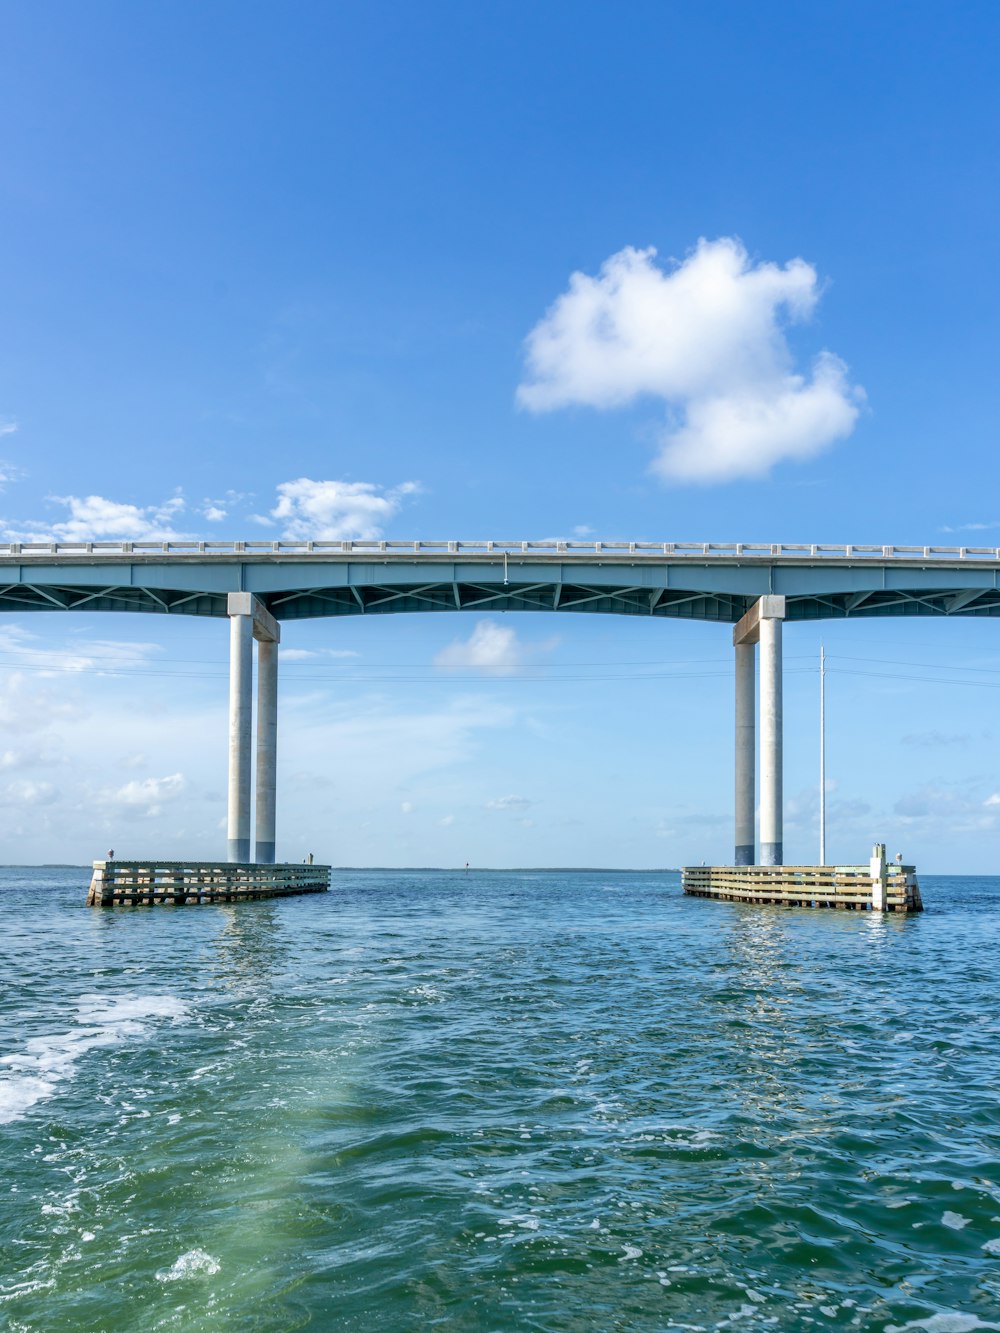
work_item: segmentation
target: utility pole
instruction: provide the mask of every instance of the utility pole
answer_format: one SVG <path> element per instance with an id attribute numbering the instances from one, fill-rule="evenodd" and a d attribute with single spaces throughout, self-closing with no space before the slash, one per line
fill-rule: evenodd
<path id="1" fill-rule="evenodd" d="M 820 659 L 820 784 L 819 801 L 819 862 L 821 866 L 826 864 L 826 802 L 825 769 L 825 647 L 821 642 Z"/>

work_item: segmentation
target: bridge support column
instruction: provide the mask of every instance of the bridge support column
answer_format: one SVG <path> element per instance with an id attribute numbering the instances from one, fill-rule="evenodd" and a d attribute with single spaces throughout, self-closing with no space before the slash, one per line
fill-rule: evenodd
<path id="1" fill-rule="evenodd" d="M 273 864 L 275 860 L 276 756 L 277 722 L 278 641 L 261 639 L 258 643 L 257 747 L 256 762 L 255 861 L 264 864 Z"/>
<path id="2" fill-rule="evenodd" d="M 756 644 L 760 642 L 760 864 L 783 865 L 782 798 L 782 625 L 786 608 L 784 596 L 769 594 L 761 597 L 734 628 L 733 638 L 737 656 L 737 745 L 736 864 L 752 864 L 753 840 L 753 658 Z M 751 857 L 746 858 L 748 844 Z"/>
<path id="3" fill-rule="evenodd" d="M 756 707 L 756 651 L 753 643 L 735 644 L 735 842 L 734 865 L 753 865 L 755 858 L 755 787 L 756 741 L 755 711 Z"/>
<path id="4" fill-rule="evenodd" d="M 252 637 L 252 615 L 235 613 L 230 609 L 229 767 L 228 782 L 228 858 L 230 862 L 248 862 L 250 858 L 251 811 L 250 807 L 251 783 Z"/>
<path id="5" fill-rule="evenodd" d="M 265 650 L 259 657 L 258 732 L 257 859 L 274 862 L 277 677 L 277 644 L 281 636 L 278 624 L 262 604 L 249 593 L 229 593 L 230 636 L 229 778 L 228 783 L 228 858 L 230 862 L 250 862 L 251 837 L 253 639 Z"/>
<path id="6" fill-rule="evenodd" d="M 760 848 L 761 864 L 779 866 L 783 863 L 783 728 L 782 671 L 782 619 L 775 617 L 762 618 L 760 625 L 760 787 Z"/>

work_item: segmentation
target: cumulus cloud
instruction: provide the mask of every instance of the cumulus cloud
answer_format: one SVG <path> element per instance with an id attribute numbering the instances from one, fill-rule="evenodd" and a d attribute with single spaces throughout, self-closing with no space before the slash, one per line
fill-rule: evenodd
<path id="1" fill-rule="evenodd" d="M 65 509 L 68 517 L 54 523 L 30 522 L 18 529 L 3 521 L 3 532 L 7 540 L 28 542 L 37 541 L 78 542 L 101 540 L 175 540 L 185 536 L 173 527 L 177 517 L 185 508 L 184 498 L 178 493 L 162 503 L 144 506 L 116 501 L 100 496 L 49 496 L 49 502 Z"/>
<path id="2" fill-rule="evenodd" d="M 739 240 L 724 237 L 716 241 L 701 240 L 686 260 L 666 268 L 655 263 L 656 250 L 628 247 L 607 259 L 596 278 L 579 272 L 526 339 L 527 376 L 517 391 L 519 404 L 536 413 L 575 405 L 604 409 L 626 406 L 648 396 L 662 400 L 669 416 L 652 469 L 668 481 L 704 482 L 763 476 L 779 460 L 809 458 L 853 431 L 864 395 L 850 383 L 844 362 L 825 350 L 815 359 L 808 375 L 796 370 L 784 326 L 809 318 L 820 296 L 816 270 L 800 258 L 781 266 L 770 263 L 754 264 Z"/>
<path id="3" fill-rule="evenodd" d="M 515 630 L 487 619 L 478 622 L 467 640 L 457 640 L 440 651 L 434 659 L 435 665 L 451 668 L 468 667 L 486 669 L 498 674 L 506 674 L 516 670 L 523 660 L 524 653 Z"/>
<path id="4" fill-rule="evenodd" d="M 0 787 L 0 805 L 12 807 L 46 805 L 51 804 L 59 797 L 59 792 L 51 783 L 29 779 L 17 779 Z"/>
<path id="5" fill-rule="evenodd" d="M 406 482 L 388 490 L 371 483 L 300 478 L 277 485 L 278 503 L 267 516 L 254 515 L 255 520 L 267 526 L 282 525 L 282 537 L 289 541 L 375 539 L 383 535 L 385 525 L 399 510 L 404 499 L 419 489 L 415 482 Z"/>
<path id="6" fill-rule="evenodd" d="M 184 792 L 186 784 L 184 777 L 180 772 L 165 776 L 131 780 L 119 788 L 105 790 L 100 797 L 105 804 L 129 810 L 137 810 L 151 818 L 161 813 L 164 802 L 176 799 Z"/>

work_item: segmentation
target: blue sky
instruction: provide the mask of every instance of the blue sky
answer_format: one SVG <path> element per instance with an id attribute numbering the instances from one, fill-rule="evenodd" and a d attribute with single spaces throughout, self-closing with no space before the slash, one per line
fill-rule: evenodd
<path id="1" fill-rule="evenodd" d="M 992 4 L 308 4 L 27 4 L 0 6 L 0 420 L 5 536 L 280 535 L 285 531 L 419 537 L 1000 543 L 995 487 L 998 137 L 994 69 L 1000 13 Z M 728 856 L 731 842 L 731 648 L 724 628 L 584 617 L 511 616 L 484 626 L 471 615 L 296 624 L 285 631 L 278 852 L 355 863 L 673 865 Z M 34 615 L 0 625 L 0 858 L 87 860 L 111 839 L 122 850 L 212 854 L 223 844 L 226 627 L 178 619 Z M 996 627 L 978 622 L 876 622 L 788 628 L 786 830 L 789 860 L 815 856 L 816 656 L 821 635 L 831 656 L 830 852 L 855 860 L 880 836 L 930 869 L 995 870 L 1000 846 Z"/>

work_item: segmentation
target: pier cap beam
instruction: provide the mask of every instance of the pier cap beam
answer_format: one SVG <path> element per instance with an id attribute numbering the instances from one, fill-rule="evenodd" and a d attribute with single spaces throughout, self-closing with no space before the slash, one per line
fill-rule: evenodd
<path id="1" fill-rule="evenodd" d="M 760 620 L 768 619 L 782 621 L 786 616 L 786 599 L 784 595 L 766 594 L 759 598 L 734 627 L 733 632 L 733 640 L 734 646 L 758 644 L 760 637 Z"/>
<path id="2" fill-rule="evenodd" d="M 231 617 L 241 615 L 251 616 L 253 620 L 253 638 L 259 641 L 276 643 L 280 642 L 280 624 L 253 594 L 246 592 L 229 592 L 227 604 L 227 614 Z"/>

